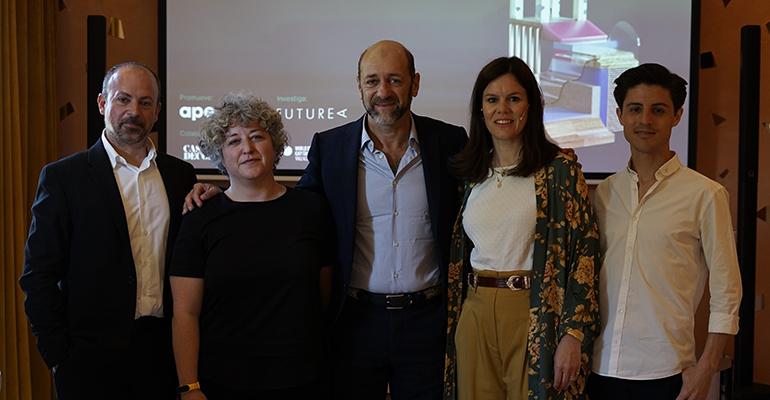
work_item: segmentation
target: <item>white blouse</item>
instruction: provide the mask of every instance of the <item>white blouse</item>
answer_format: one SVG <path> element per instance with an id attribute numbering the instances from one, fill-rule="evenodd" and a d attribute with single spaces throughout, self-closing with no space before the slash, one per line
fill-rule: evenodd
<path id="1" fill-rule="evenodd" d="M 463 213 L 463 228 L 474 244 L 470 257 L 472 267 L 477 270 L 501 271 L 532 270 L 536 216 L 536 202 L 534 174 L 527 177 L 511 176 L 502 176 L 503 171 L 508 168 L 491 168 L 487 179 L 473 188 Z"/>

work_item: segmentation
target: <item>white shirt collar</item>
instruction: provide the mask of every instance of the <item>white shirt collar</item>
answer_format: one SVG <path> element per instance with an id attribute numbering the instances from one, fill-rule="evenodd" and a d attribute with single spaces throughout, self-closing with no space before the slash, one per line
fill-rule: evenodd
<path id="1" fill-rule="evenodd" d="M 682 165 L 675 151 L 670 151 L 674 155 L 656 171 L 655 175 L 656 181 L 660 181 L 673 174 L 680 169 Z M 637 172 L 632 169 L 631 164 L 631 159 L 629 159 L 626 168 L 632 177 L 636 180 L 638 180 L 638 176 Z"/>
<path id="2" fill-rule="evenodd" d="M 104 129 L 101 138 L 103 144 L 113 169 L 117 169 L 118 163 L 125 166 L 129 165 L 123 156 L 120 155 L 106 137 L 106 129 Z M 154 144 L 148 136 L 145 143 L 148 150 L 147 155 L 140 166 L 140 169 L 146 168 L 145 164 L 149 165 L 149 163 L 153 162 L 157 154 Z"/>

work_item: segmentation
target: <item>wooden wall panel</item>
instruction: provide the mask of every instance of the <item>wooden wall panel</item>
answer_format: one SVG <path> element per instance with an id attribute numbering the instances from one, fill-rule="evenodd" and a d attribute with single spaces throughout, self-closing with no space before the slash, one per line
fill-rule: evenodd
<path id="1" fill-rule="evenodd" d="M 740 28 L 746 25 L 758 25 L 762 26 L 761 47 L 761 80 L 760 119 L 763 124 L 770 122 L 770 33 L 767 28 L 770 21 L 770 0 L 701 0 L 701 18 L 700 49 L 702 53 L 712 52 L 715 67 L 700 70 L 697 167 L 700 172 L 725 186 L 730 194 L 733 223 L 736 225 L 738 192 L 738 159 L 739 99 L 740 67 Z M 770 294 L 770 227 L 762 212 L 770 203 L 770 132 L 764 126 L 760 130 L 760 153 L 757 232 L 756 294 L 763 296 L 767 306 Z M 767 339 L 767 334 L 770 330 L 770 312 L 766 308 L 755 313 L 755 357 L 754 380 L 759 383 L 770 384 L 770 343 Z M 704 300 L 698 312 L 698 324 L 696 331 L 701 347 L 705 342 L 707 327 L 708 305 Z M 744 297 L 744 301 L 755 301 Z"/>
<path id="2" fill-rule="evenodd" d="M 106 17 L 108 26 L 111 18 L 120 19 L 123 28 L 124 40 L 108 34 L 107 39 L 107 68 L 122 62 L 135 61 L 144 63 L 153 70 L 157 70 L 158 63 L 157 28 L 157 0 L 133 0 L 111 1 L 87 0 L 60 0 L 60 8 L 58 23 L 59 39 L 59 106 L 72 111 L 60 121 L 60 153 L 61 157 L 86 149 L 86 134 L 87 114 L 86 110 L 90 107 L 97 107 L 97 100 L 88 98 L 86 94 L 87 82 L 86 66 L 87 50 L 87 15 L 102 15 Z"/>

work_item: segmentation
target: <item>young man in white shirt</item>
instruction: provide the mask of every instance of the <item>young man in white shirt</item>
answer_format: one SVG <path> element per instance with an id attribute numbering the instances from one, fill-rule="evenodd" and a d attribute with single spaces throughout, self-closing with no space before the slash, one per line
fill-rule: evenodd
<path id="1" fill-rule="evenodd" d="M 592 400 L 613 399 L 705 399 L 725 344 L 738 330 L 738 312 L 742 292 L 727 191 L 719 184 L 682 165 L 669 145 L 672 128 L 679 123 L 686 94 L 686 81 L 659 64 L 644 64 L 625 72 L 616 79 L 615 98 L 620 107 L 616 111 L 631 149 L 631 158 L 626 168 L 605 180 L 597 187 L 594 204 L 601 237 L 602 265 L 600 274 L 602 331 L 594 346 L 593 373 L 588 384 L 588 394 Z M 707 280 L 711 297 L 708 336 L 703 355 L 695 361 L 694 314 L 702 297 Z"/>

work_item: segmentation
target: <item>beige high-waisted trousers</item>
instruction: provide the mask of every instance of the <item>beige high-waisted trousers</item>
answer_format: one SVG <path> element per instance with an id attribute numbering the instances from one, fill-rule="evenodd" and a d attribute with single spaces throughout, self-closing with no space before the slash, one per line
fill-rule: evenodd
<path id="1" fill-rule="evenodd" d="M 527 337 L 529 321 L 530 290 L 512 291 L 508 288 L 474 287 L 469 286 L 458 323 L 456 335 L 457 354 L 458 396 L 459 400 L 526 400 L 528 391 L 526 358 L 527 352 Z M 473 270 L 480 276 L 505 277 L 513 275 L 530 275 L 530 271 L 508 271 L 502 272 Z"/>

